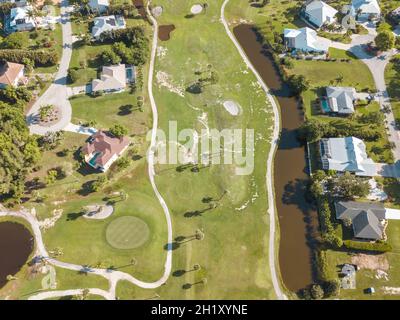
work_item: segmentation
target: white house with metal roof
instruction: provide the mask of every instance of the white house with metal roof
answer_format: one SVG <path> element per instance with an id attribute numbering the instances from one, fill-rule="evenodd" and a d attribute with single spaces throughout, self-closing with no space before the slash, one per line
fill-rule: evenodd
<path id="1" fill-rule="evenodd" d="M 351 87 L 326 87 L 326 99 L 322 99 L 321 102 L 322 112 L 330 112 L 339 114 L 344 115 L 348 115 L 354 113 L 354 102 L 356 99 L 356 90 Z"/>
<path id="2" fill-rule="evenodd" d="M 90 8 L 94 11 L 99 13 L 103 13 L 106 12 L 109 6 L 110 5 L 109 0 L 90 0 L 89 3 Z"/>
<path id="3" fill-rule="evenodd" d="M 324 2 L 319 0 L 310 0 L 312 1 L 307 1 L 302 10 L 302 15 L 306 20 L 306 21 L 310 23 L 314 26 L 318 28 L 326 24 L 331 24 L 336 22 L 336 15 L 338 12 L 337 10 Z"/>
<path id="4" fill-rule="evenodd" d="M 316 31 L 310 28 L 306 27 L 299 29 L 284 29 L 284 43 L 287 49 L 291 49 L 300 50 L 306 52 L 322 52 L 324 53 L 328 52 L 330 41 L 322 37 L 318 37 Z"/>
<path id="5" fill-rule="evenodd" d="M 379 18 L 381 14 L 381 10 L 379 4 L 377 0 L 352 0 L 351 5 L 350 14 L 356 17 L 360 20 L 365 20 L 370 18 L 371 17 L 375 18 Z"/>
<path id="6" fill-rule="evenodd" d="M 92 30 L 92 36 L 97 39 L 99 39 L 101 34 L 108 31 L 116 30 L 120 29 L 124 29 L 126 28 L 126 24 L 125 19 L 121 16 L 109 15 L 111 16 L 106 16 L 96 17 L 93 22 L 94 22 Z"/>
<path id="7" fill-rule="evenodd" d="M 328 170 L 333 170 L 341 172 L 351 172 L 361 176 L 377 176 L 377 167 L 373 160 L 367 155 L 365 142 L 355 137 L 344 137 L 342 138 L 323 138 L 320 142 L 320 152 L 323 169 Z"/>
<path id="8" fill-rule="evenodd" d="M 15 7 L 10 10 L 10 14 L 8 28 L 9 30 L 14 32 L 17 31 L 28 31 L 33 29 L 36 27 L 36 23 L 34 19 L 32 19 L 34 18 L 29 16 L 29 12 L 33 10 L 33 6 L 26 6 L 22 7 Z"/>

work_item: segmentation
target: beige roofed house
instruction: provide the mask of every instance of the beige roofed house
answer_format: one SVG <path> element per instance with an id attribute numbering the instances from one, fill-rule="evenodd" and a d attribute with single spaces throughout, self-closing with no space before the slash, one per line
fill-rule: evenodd
<path id="1" fill-rule="evenodd" d="M 97 91 L 112 92 L 117 91 L 121 91 L 125 89 L 127 80 L 126 75 L 126 71 L 125 64 L 118 64 L 120 65 L 108 66 L 103 66 L 101 77 L 101 79 L 96 79 L 92 81 L 92 91 L 96 92 Z"/>
<path id="2" fill-rule="evenodd" d="M 24 65 L 16 63 L 9 62 L 5 62 L 1 64 L 0 65 L 0 88 L 4 88 L 8 86 L 18 86 L 19 83 L 24 81 L 25 80 L 24 75 Z"/>
<path id="3" fill-rule="evenodd" d="M 124 136 L 120 138 L 113 136 L 111 133 L 101 130 L 92 135 L 87 144 L 83 147 L 82 151 L 84 155 L 86 163 L 87 163 L 94 168 L 103 171 L 103 172 L 107 170 L 116 159 L 126 150 L 129 145 L 129 138 Z"/>

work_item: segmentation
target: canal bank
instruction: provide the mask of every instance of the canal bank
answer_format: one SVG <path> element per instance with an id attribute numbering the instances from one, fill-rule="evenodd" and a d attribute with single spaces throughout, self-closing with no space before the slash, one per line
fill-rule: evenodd
<path id="1" fill-rule="evenodd" d="M 235 36 L 244 50 L 247 56 L 275 97 L 280 105 L 282 126 L 279 144 L 274 163 L 274 175 L 275 195 L 280 229 L 279 258 L 280 271 L 285 286 L 294 293 L 313 282 L 314 267 L 313 258 L 313 238 L 318 229 L 318 219 L 316 210 L 306 200 L 306 191 L 308 180 L 306 153 L 305 146 L 300 143 L 297 138 L 297 131 L 304 121 L 304 115 L 296 98 L 292 96 L 289 87 L 283 82 L 272 57 L 266 52 L 259 41 L 252 25 L 243 24 L 236 26 L 233 30 Z"/>
<path id="2" fill-rule="evenodd" d="M 31 233 L 23 224 L 9 221 L 0 222 L 0 289 L 7 283 L 7 276 L 14 275 L 19 272 L 28 259 L 32 252 L 34 247 L 34 240 Z"/>

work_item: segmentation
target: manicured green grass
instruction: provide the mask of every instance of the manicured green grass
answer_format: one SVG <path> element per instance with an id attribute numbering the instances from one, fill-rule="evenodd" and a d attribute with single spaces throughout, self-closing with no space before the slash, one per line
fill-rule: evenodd
<path id="1" fill-rule="evenodd" d="M 90 96 L 84 95 L 74 97 L 70 100 L 73 111 L 72 123 L 85 123 L 89 121 L 95 121 L 97 128 L 107 129 L 118 123 L 123 125 L 128 129 L 131 134 L 146 134 L 150 125 L 149 116 L 151 112 L 149 108 L 144 107 L 144 112 L 142 112 L 136 108 L 138 94 L 130 94 L 127 90 L 127 92 L 107 94 L 95 98 Z M 129 113 L 125 112 L 123 107 L 127 105 L 134 105 L 133 110 Z"/>
<path id="2" fill-rule="evenodd" d="M 304 75 L 314 88 L 330 85 L 348 86 L 355 87 L 359 91 L 374 91 L 375 88 L 372 76 L 367 66 L 363 62 L 353 59 L 349 62 L 333 61 L 317 61 L 295 60 L 293 61 L 294 67 L 287 70 L 288 74 L 299 74 Z M 343 80 L 339 83 L 335 80 L 343 76 Z"/>
<path id="3" fill-rule="evenodd" d="M 107 226 L 106 233 L 106 239 L 109 244 L 113 247 L 117 249 L 131 249 L 139 247 L 145 243 L 148 240 L 150 231 L 147 225 L 144 221 L 132 216 L 124 216 L 118 218 L 114 220 Z"/>

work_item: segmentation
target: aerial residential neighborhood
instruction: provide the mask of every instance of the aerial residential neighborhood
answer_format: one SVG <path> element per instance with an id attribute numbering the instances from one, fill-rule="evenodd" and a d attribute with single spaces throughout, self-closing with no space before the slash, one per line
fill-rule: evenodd
<path id="1" fill-rule="evenodd" d="M 393 0 L 307 0 L 289 1 L 205 0 L 65 0 L 0 1 L 0 300 L 335 300 L 400 300 L 400 53 L 400 2 Z"/>

